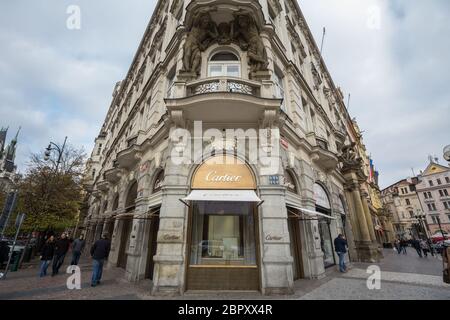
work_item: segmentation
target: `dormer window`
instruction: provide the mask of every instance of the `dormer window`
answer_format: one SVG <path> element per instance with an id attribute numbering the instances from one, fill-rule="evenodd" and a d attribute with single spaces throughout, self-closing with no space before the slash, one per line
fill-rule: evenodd
<path id="1" fill-rule="evenodd" d="M 221 52 L 214 54 L 211 58 L 209 62 L 208 69 L 208 77 L 219 77 L 223 76 L 230 77 L 241 77 L 241 65 L 238 57 L 234 54 L 230 52 Z"/>

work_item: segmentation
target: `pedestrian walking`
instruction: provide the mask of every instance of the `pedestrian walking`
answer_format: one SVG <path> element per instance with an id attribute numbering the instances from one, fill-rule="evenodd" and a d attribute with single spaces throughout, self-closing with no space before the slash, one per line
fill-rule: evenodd
<path id="1" fill-rule="evenodd" d="M 420 243 L 420 241 L 414 238 L 414 239 L 411 240 L 411 243 L 413 247 L 416 251 L 420 258 L 424 257 L 422 255 L 422 251 Z"/>
<path id="2" fill-rule="evenodd" d="M 47 269 L 54 256 L 55 250 L 55 242 L 54 237 L 52 234 L 47 240 L 44 244 L 41 250 L 41 254 L 40 259 L 41 260 L 40 267 L 40 277 L 43 277 L 47 275 Z"/>
<path id="3" fill-rule="evenodd" d="M 101 239 L 96 241 L 91 248 L 90 252 L 93 259 L 93 271 L 91 283 L 91 286 L 94 287 L 99 284 L 102 277 L 103 267 L 105 259 L 107 259 L 110 251 L 111 244 L 108 238 L 108 234 L 104 233 Z"/>
<path id="4" fill-rule="evenodd" d="M 60 268 L 64 262 L 65 256 L 66 255 L 68 251 L 70 246 L 70 242 L 65 233 L 62 233 L 61 238 L 55 242 L 55 254 L 53 259 L 52 272 L 52 276 L 54 276 L 58 274 Z"/>
<path id="5" fill-rule="evenodd" d="M 347 252 L 347 245 L 348 247 L 347 241 L 344 236 L 345 235 L 339 234 L 337 238 L 334 241 L 335 250 L 339 257 L 339 269 L 341 273 L 343 273 L 347 272 L 347 268 L 345 264 L 345 256 Z"/>
<path id="6" fill-rule="evenodd" d="M 84 235 L 83 237 L 82 233 L 79 238 L 74 240 L 72 244 L 72 258 L 71 265 L 78 265 L 80 257 L 84 249 L 85 245 Z"/>
<path id="7" fill-rule="evenodd" d="M 397 238 L 395 241 L 394 245 L 396 250 L 398 254 L 401 254 L 401 248 L 400 239 Z"/>
<path id="8" fill-rule="evenodd" d="M 407 241 L 405 239 L 401 239 L 400 242 L 400 251 L 404 254 L 406 255 L 407 253 L 407 249 L 406 249 L 408 245 Z"/>
<path id="9" fill-rule="evenodd" d="M 430 250 L 429 246 L 427 242 L 425 240 L 421 239 L 420 242 L 420 246 L 424 256 L 427 257 L 428 257 L 428 253 Z"/>

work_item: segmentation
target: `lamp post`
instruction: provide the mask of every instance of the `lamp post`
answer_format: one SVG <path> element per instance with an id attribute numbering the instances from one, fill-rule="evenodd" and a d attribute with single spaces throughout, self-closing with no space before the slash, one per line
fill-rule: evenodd
<path id="1" fill-rule="evenodd" d="M 67 138 L 67 136 L 66 136 L 62 147 L 61 147 L 56 144 L 52 142 L 51 141 L 46 149 L 44 156 L 44 160 L 47 161 L 50 159 L 51 151 L 55 151 L 58 152 L 58 159 L 56 165 L 55 171 L 57 172 L 62 159 L 63 154 L 65 146 L 66 146 Z"/>

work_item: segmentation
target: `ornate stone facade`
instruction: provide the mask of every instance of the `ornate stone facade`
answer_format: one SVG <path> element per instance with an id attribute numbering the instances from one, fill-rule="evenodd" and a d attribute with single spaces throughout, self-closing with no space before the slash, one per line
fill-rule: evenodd
<path id="1" fill-rule="evenodd" d="M 88 241 L 94 241 L 105 229 L 112 237 L 112 250 L 109 260 L 109 266 L 124 268 L 130 282 L 149 278 L 153 282 L 152 294 L 180 294 L 192 288 L 215 289 L 257 289 L 265 294 L 292 293 L 295 279 L 325 277 L 325 268 L 337 262 L 332 241 L 340 232 L 348 236 L 351 260 L 370 260 L 372 239 L 360 189 L 360 177 L 357 173 L 358 162 L 348 166 L 352 160 L 351 147 L 343 147 L 352 140 L 352 125 L 340 92 L 333 83 L 296 1 L 201 0 L 193 1 L 159 1 L 127 77 L 114 88 L 113 99 L 91 158 L 88 169 L 89 210 L 85 224 Z M 245 191 L 261 199 L 261 203 L 249 205 L 244 221 L 235 214 L 219 217 L 230 208 L 218 200 L 219 210 L 206 220 L 196 217 L 200 200 L 182 200 L 193 196 L 196 190 L 192 183 L 199 167 L 217 153 L 225 153 L 245 163 L 255 182 L 254 189 Z M 269 174 L 260 162 L 252 163 L 248 155 L 253 147 L 237 148 L 235 139 L 223 139 L 223 134 L 231 129 L 245 133 L 266 128 L 265 135 L 256 136 L 255 140 L 268 152 L 279 151 L 279 163 Z M 205 151 L 191 156 L 193 162 L 174 162 L 174 155 L 195 144 L 203 146 Z M 221 236 L 212 230 L 226 224 L 242 226 L 221 231 Z M 172 139 L 181 129 L 190 134 L 190 139 Z M 217 140 L 204 139 L 208 130 L 215 130 Z M 222 198 L 228 195 L 219 190 L 203 192 L 209 196 L 217 191 Z M 196 242 L 198 230 L 203 230 L 203 238 Z M 223 278 L 233 279 L 225 284 Z M 196 223 L 204 223 L 200 229 Z"/>

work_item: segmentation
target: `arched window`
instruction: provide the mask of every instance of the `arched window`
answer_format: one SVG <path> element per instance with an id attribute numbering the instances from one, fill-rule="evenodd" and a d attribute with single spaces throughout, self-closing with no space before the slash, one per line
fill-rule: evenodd
<path id="1" fill-rule="evenodd" d="M 241 77 L 241 65 L 238 57 L 234 54 L 230 52 L 221 52 L 214 54 L 211 58 L 209 62 L 208 69 L 208 77 L 218 77 L 222 76 L 235 77 Z"/>

